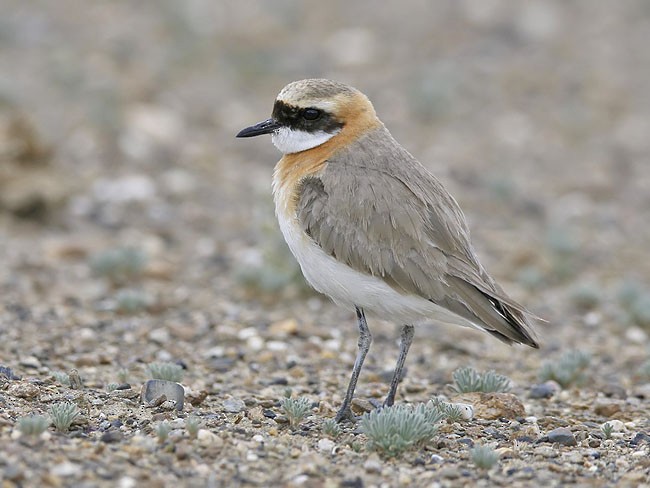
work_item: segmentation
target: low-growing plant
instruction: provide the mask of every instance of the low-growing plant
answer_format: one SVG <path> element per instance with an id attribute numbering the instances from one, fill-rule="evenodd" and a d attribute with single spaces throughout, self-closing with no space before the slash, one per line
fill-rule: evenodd
<path id="1" fill-rule="evenodd" d="M 129 378 L 130 374 L 129 370 L 126 368 L 122 368 L 118 371 L 117 375 L 117 379 L 119 383 L 123 384 L 128 383 Z"/>
<path id="2" fill-rule="evenodd" d="M 299 397 L 295 399 L 293 398 L 285 397 L 280 401 L 281 405 L 281 408 L 287 417 L 291 428 L 295 429 L 309 412 L 311 411 L 311 401 L 305 397 Z"/>
<path id="3" fill-rule="evenodd" d="M 199 417 L 193 415 L 186 418 L 185 423 L 186 430 L 190 438 L 194 439 L 196 438 L 201 427 L 201 422 Z"/>
<path id="4" fill-rule="evenodd" d="M 491 370 L 484 373 L 480 373 L 470 367 L 464 367 L 456 370 L 451 374 L 454 382 L 452 387 L 457 393 L 480 392 L 505 392 L 510 391 L 512 384 L 510 379 Z"/>
<path id="5" fill-rule="evenodd" d="M 48 412 L 52 422 L 56 429 L 61 432 L 67 432 L 74 421 L 80 413 L 76 405 L 70 402 L 61 402 L 51 406 Z"/>
<path id="6" fill-rule="evenodd" d="M 432 439 L 437 431 L 437 425 L 433 420 L 442 418 L 439 411 L 432 405 L 427 404 L 414 407 L 410 405 L 400 405 L 379 409 L 363 415 L 360 422 L 361 429 L 368 438 L 368 449 L 379 453 L 387 457 L 396 457 L 406 451 L 426 444 Z"/>
<path id="7" fill-rule="evenodd" d="M 116 390 L 117 389 L 119 385 L 116 383 L 110 383 L 106 385 L 106 389 L 109 393 Z"/>
<path id="8" fill-rule="evenodd" d="M 115 302 L 115 310 L 123 314 L 135 314 L 143 311 L 149 307 L 152 301 L 150 296 L 143 291 L 134 289 L 126 289 L 121 289 L 116 293 L 114 298 Z"/>
<path id="9" fill-rule="evenodd" d="M 603 435 L 605 439 L 610 439 L 614 430 L 614 428 L 612 424 L 608 422 L 605 422 L 601 427 L 601 432 Z"/>
<path id="10" fill-rule="evenodd" d="M 139 276 L 144 270 L 147 260 L 146 254 L 141 250 L 127 247 L 107 250 L 92 257 L 90 261 L 90 266 L 93 272 L 97 275 L 106 278 L 114 283 L 123 283 L 131 280 Z"/>
<path id="11" fill-rule="evenodd" d="M 562 355 L 558 361 L 548 361 L 544 362 L 540 371 L 539 375 L 540 381 L 547 381 L 551 380 L 555 381 L 564 387 L 576 384 L 582 384 L 585 380 L 585 373 L 590 364 L 591 358 L 589 353 L 577 350 L 569 351 Z"/>
<path id="12" fill-rule="evenodd" d="M 334 439 L 338 438 L 341 434 L 342 430 L 339 424 L 333 419 L 328 419 L 323 422 L 322 427 L 322 432 L 329 437 Z"/>
<path id="13" fill-rule="evenodd" d="M 170 423 L 166 421 L 162 421 L 157 424 L 154 430 L 159 442 L 162 444 L 167 440 L 168 436 L 172 429 Z"/>
<path id="14" fill-rule="evenodd" d="M 53 373 L 52 371 L 52 376 L 55 380 L 56 381 L 62 385 L 69 386 L 71 384 L 69 375 L 67 373 L 59 371 L 54 371 Z"/>
<path id="15" fill-rule="evenodd" d="M 488 470 L 494 466 L 498 462 L 499 458 L 499 454 L 490 446 L 486 445 L 477 445 L 470 449 L 470 456 L 471 460 L 475 466 L 481 469 Z"/>
<path id="16" fill-rule="evenodd" d="M 36 437 L 43 433 L 49 426 L 51 422 L 48 417 L 41 415 L 31 415 L 29 416 L 22 417 L 17 420 L 17 426 L 22 435 Z"/>
<path id="17" fill-rule="evenodd" d="M 178 364 L 169 362 L 155 362 L 150 364 L 146 367 L 151 377 L 152 378 L 180 383 L 182 381 L 184 374 L 184 368 Z"/>

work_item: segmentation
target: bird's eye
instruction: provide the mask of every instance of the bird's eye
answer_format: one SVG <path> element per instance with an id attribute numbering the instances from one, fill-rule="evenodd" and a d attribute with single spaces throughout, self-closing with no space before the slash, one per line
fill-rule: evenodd
<path id="1" fill-rule="evenodd" d="M 302 115 L 304 119 L 311 121 L 318 119 L 321 115 L 321 111 L 317 109 L 312 108 L 308 108 L 303 111 Z"/>

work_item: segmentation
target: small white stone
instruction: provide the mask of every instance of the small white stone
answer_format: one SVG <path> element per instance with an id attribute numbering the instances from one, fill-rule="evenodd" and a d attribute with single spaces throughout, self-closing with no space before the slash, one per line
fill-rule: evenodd
<path id="1" fill-rule="evenodd" d="M 247 340 L 253 337 L 259 336 L 258 331 L 255 327 L 249 327 L 241 330 L 237 333 L 237 335 L 238 339 L 243 340 Z"/>
<path id="2" fill-rule="evenodd" d="M 273 351 L 277 352 L 284 351 L 288 349 L 288 347 L 287 343 L 280 341 L 270 341 L 266 343 L 266 347 L 269 351 Z"/>
<path id="3" fill-rule="evenodd" d="M 256 434 L 252 439 L 257 442 L 260 443 L 264 442 L 264 437 L 262 435 L 258 434 Z"/>
<path id="4" fill-rule="evenodd" d="M 53 467 L 51 471 L 52 474 L 57 476 L 66 477 L 75 475 L 81 472 L 82 469 L 80 465 L 74 463 L 68 462 L 63 462 Z"/>
<path id="5" fill-rule="evenodd" d="M 335 447 L 335 443 L 332 440 L 325 438 L 318 440 L 318 450 L 322 452 L 331 452 L 334 447 Z"/>
<path id="6" fill-rule="evenodd" d="M 262 350 L 265 346 L 265 342 L 264 339 L 259 336 L 253 336 L 255 337 L 250 337 L 247 341 L 247 347 L 254 351 L 258 351 Z"/>
<path id="7" fill-rule="evenodd" d="M 639 450 L 641 451 L 636 451 L 632 453 L 632 457 L 638 458 L 640 457 L 644 457 L 648 455 L 648 452 L 644 450 Z"/>
<path id="8" fill-rule="evenodd" d="M 602 424 L 601 423 L 601 428 L 602 428 L 606 425 L 604 424 L 609 424 L 612 429 L 613 432 L 621 432 L 625 430 L 625 425 L 622 421 L 614 419 L 615 420 L 609 420 L 609 421 Z"/>

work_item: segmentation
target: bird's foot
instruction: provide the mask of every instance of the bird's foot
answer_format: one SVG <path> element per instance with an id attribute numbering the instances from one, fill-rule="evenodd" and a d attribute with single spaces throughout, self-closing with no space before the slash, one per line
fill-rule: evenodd
<path id="1" fill-rule="evenodd" d="M 344 421 L 349 421 L 347 422 L 355 423 L 358 421 L 358 417 L 353 414 L 349 406 L 343 406 L 337 413 L 335 417 L 335 422 L 340 423 Z"/>

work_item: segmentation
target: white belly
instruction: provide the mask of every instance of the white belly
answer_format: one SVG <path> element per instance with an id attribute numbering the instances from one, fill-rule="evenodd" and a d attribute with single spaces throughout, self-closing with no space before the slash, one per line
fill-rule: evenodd
<path id="1" fill-rule="evenodd" d="M 276 202 L 276 209 L 281 230 L 287 243 L 298 262 L 306 279 L 313 288 L 329 297 L 338 304 L 351 308 L 357 306 L 383 319 L 405 324 L 414 324 L 433 319 L 441 322 L 476 327 L 468 321 L 419 296 L 400 294 L 379 278 L 356 271 L 327 254 L 304 232 L 295 218 L 288 218 L 283 208 L 278 208 Z"/>

